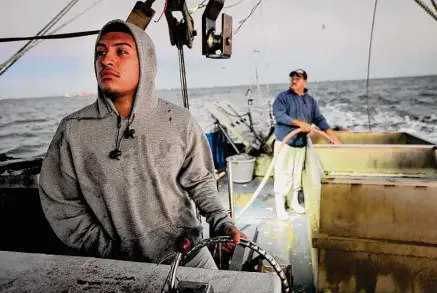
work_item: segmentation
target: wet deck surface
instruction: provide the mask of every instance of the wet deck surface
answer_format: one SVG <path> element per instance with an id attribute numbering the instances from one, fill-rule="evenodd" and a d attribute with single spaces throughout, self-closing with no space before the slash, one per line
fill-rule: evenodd
<path id="1" fill-rule="evenodd" d="M 299 214 L 289 211 L 288 212 L 291 217 L 289 221 L 276 220 L 274 195 L 273 190 L 273 179 L 270 178 L 253 204 L 237 222 L 237 227 L 248 236 L 249 240 L 253 240 L 256 228 L 258 228 L 258 237 L 255 242 L 262 248 L 272 255 L 281 265 L 291 264 L 294 278 L 294 292 L 315 292 L 313 283 L 310 254 L 308 248 L 308 242 L 307 225 L 305 215 Z M 244 184 L 234 183 L 234 203 L 235 213 L 238 215 L 242 208 L 246 205 L 261 182 L 262 177 L 256 177 L 251 182 Z M 228 191 L 228 181 L 226 176 L 219 183 L 219 191 L 224 205 L 229 208 Z M 205 237 L 208 237 L 207 232 Z"/>

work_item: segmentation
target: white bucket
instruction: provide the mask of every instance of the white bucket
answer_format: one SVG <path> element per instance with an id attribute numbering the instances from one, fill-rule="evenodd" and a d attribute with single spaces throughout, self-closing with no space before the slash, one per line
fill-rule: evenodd
<path id="1" fill-rule="evenodd" d="M 231 164 L 232 172 L 232 181 L 236 183 L 245 183 L 249 182 L 253 179 L 255 160 L 257 158 L 244 154 L 240 154 L 238 155 L 234 155 L 226 158 L 226 161 Z"/>

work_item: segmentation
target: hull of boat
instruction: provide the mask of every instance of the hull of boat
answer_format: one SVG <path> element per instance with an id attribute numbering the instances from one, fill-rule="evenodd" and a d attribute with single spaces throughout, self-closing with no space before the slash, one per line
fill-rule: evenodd
<path id="1" fill-rule="evenodd" d="M 296 288 L 305 288 L 305 292 L 312 292 L 308 282 L 314 283 L 316 292 L 432 292 L 431 288 L 437 288 L 435 279 L 437 264 L 437 233 L 434 228 L 437 218 L 437 173 L 436 150 L 432 144 L 420 138 L 403 133 L 372 133 L 342 132 L 338 135 L 345 144 L 338 146 L 329 145 L 312 135 L 307 154 L 303 179 L 305 195 L 306 216 L 296 215 L 288 224 L 276 221 L 274 210 L 273 186 L 271 178 L 261 195 L 238 223 L 251 240 L 256 227 L 259 235 L 256 241 L 285 266 L 291 263 Z M 1 232 L 0 250 L 67 255 L 78 255 L 58 240 L 45 219 L 40 206 L 37 185 L 42 159 L 0 162 L 0 208 Z M 235 154 L 233 148 L 217 130 L 207 134 L 217 169 L 225 168 L 226 156 Z M 251 184 L 234 184 L 235 212 L 238 213 L 252 195 L 262 179 L 256 176 Z M 228 189 L 224 180 L 219 182 L 219 191 L 226 205 Z M 271 161 L 271 156 L 265 155 L 258 158 L 264 160 L 264 171 Z M 254 175 L 261 176 L 265 173 L 261 172 L 255 168 Z M 243 143 L 236 147 L 244 147 Z"/>
<path id="2" fill-rule="evenodd" d="M 0 227 L 0 250 L 28 252 L 58 254 L 71 254 L 70 249 L 61 242 L 53 232 L 44 215 L 41 207 L 38 189 L 39 174 L 42 162 L 42 158 L 36 158 L 25 160 L 13 160 L 4 162 L 0 162 L 0 221 L 2 224 Z"/>
<path id="3" fill-rule="evenodd" d="M 94 292 L 161 292 L 170 269 L 169 265 L 160 265 L 136 262 L 130 262 L 96 258 L 38 254 L 19 253 L 0 251 L 0 272 L 2 282 L 0 286 L 2 291 L 13 292 Z M 177 271 L 178 284 L 185 283 L 196 284 L 209 284 L 213 290 L 206 290 L 206 285 L 193 290 L 176 291 L 181 292 L 248 293 L 256 292 L 263 293 L 281 293 L 281 283 L 277 276 L 267 274 L 240 272 L 237 276 L 234 272 L 180 267 Z M 170 292 L 166 290 L 162 292 Z"/>

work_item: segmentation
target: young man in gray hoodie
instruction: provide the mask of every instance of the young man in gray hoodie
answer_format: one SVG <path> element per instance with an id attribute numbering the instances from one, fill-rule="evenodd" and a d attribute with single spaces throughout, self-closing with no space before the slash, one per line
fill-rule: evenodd
<path id="1" fill-rule="evenodd" d="M 157 98 L 155 93 L 156 59 L 154 46 L 149 36 L 140 28 L 120 20 L 108 22 L 100 31 L 95 48 L 95 68 L 98 85 L 98 98 L 94 103 L 66 117 L 62 120 L 50 145 L 40 173 L 40 197 L 44 213 L 55 233 L 64 243 L 89 256 L 156 263 L 166 256 L 173 254 L 179 241 L 187 237 L 194 245 L 200 240 L 202 227 L 196 216 L 195 205 L 216 233 L 231 236 L 236 244 L 245 236 L 237 228 L 220 201 L 216 186 L 213 163 L 208 143 L 201 128 L 187 110 Z M 186 266 L 217 268 L 208 250 L 204 247 Z"/>

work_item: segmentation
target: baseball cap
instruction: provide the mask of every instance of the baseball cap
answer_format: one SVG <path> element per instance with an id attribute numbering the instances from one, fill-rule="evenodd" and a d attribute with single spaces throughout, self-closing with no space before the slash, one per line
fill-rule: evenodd
<path id="1" fill-rule="evenodd" d="M 295 75 L 302 77 L 305 81 L 307 78 L 308 77 L 306 72 L 302 69 L 297 69 L 290 72 L 289 76 L 291 77 Z"/>

